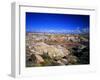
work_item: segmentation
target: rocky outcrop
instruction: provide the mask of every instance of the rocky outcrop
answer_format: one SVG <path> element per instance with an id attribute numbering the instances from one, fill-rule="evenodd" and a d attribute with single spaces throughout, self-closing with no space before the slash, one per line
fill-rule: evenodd
<path id="1" fill-rule="evenodd" d="M 27 52 L 26 50 L 26 52 L 27 60 L 31 60 L 32 61 L 34 65 L 32 66 L 38 66 L 36 65 L 40 66 L 44 66 L 42 65 L 47 66 L 60 65 L 64 65 L 73 64 L 77 62 L 77 58 L 75 56 L 71 55 L 70 56 L 70 51 L 59 45 L 47 45 L 47 44 L 43 42 L 40 42 L 36 43 L 26 47 Z"/>
<path id="2" fill-rule="evenodd" d="M 52 66 L 61 65 L 78 64 L 89 64 L 89 39 L 88 35 L 84 34 L 81 35 L 77 34 L 60 34 L 38 33 L 26 33 L 26 66 Z"/>
<path id="3" fill-rule="evenodd" d="M 48 55 L 50 58 L 59 57 L 63 57 L 69 54 L 70 52 L 66 49 L 60 46 L 48 45 L 46 43 L 40 42 L 42 43 L 37 43 L 31 47 L 30 51 L 32 54 L 36 54 L 43 55 L 44 53 L 48 53 Z"/>

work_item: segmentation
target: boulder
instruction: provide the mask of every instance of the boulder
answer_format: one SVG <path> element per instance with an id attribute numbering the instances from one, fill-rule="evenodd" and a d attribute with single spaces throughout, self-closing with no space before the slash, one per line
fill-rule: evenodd
<path id="1" fill-rule="evenodd" d="M 79 59 L 75 56 L 71 55 L 69 55 L 67 59 L 69 64 L 76 64 L 78 60 Z"/>
<path id="2" fill-rule="evenodd" d="M 38 64 L 44 63 L 44 60 L 40 55 L 36 54 L 32 54 L 31 57 L 34 62 Z"/>
<path id="3" fill-rule="evenodd" d="M 57 63 L 59 65 L 65 65 L 62 61 L 58 60 Z"/>
<path id="4" fill-rule="evenodd" d="M 65 64 L 66 66 L 68 64 L 68 60 L 66 59 L 61 59 L 61 62 Z"/>

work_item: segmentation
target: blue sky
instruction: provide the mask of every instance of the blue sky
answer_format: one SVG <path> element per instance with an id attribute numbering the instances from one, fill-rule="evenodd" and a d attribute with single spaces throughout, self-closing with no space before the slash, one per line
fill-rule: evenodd
<path id="1" fill-rule="evenodd" d="M 43 13 L 38 13 L 26 12 L 26 32 L 59 32 L 63 33 L 61 32 L 68 33 L 79 33 L 83 31 L 85 31 L 83 32 L 89 31 L 89 15 L 83 15 L 67 14 L 59 14 Z"/>

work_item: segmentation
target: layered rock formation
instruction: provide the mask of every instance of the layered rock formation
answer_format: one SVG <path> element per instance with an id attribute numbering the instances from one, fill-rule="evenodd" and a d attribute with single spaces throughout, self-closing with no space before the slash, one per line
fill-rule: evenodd
<path id="1" fill-rule="evenodd" d="M 89 63 L 89 47 L 87 43 L 88 43 L 88 39 L 87 37 L 89 36 L 83 35 L 81 36 L 77 34 L 76 35 L 68 34 L 64 35 L 66 34 L 51 34 L 35 33 L 27 33 L 26 36 L 26 67 L 43 66 L 54 66 L 63 65 L 80 64 L 85 64 Z"/>
<path id="2" fill-rule="evenodd" d="M 30 46 L 27 46 L 26 48 L 27 52 L 26 50 L 27 61 L 29 61 L 30 58 L 32 63 L 33 62 L 32 64 L 41 64 L 38 66 L 42 65 L 41 66 L 45 64 L 46 65 L 48 65 L 47 66 L 51 64 L 51 66 L 56 65 L 65 65 L 70 64 L 68 63 L 72 61 L 68 59 L 68 57 L 70 54 L 69 50 L 65 49 L 66 48 L 59 46 L 61 45 L 47 45 L 47 44 L 43 42 L 39 42 L 37 43 L 36 43 Z M 48 60 L 47 64 L 46 62 L 46 60 Z"/>

